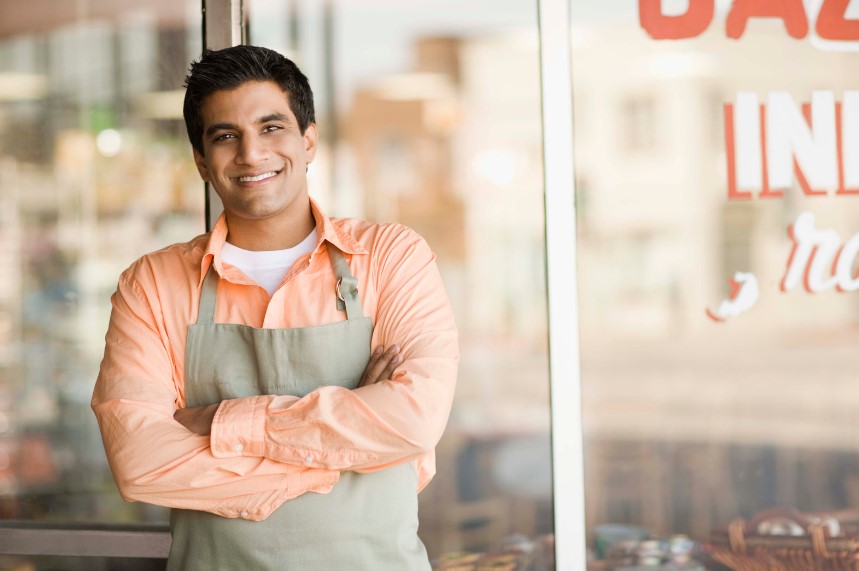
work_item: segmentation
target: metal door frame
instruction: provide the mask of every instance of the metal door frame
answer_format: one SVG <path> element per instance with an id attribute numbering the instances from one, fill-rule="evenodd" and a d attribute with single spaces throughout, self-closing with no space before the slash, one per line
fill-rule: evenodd
<path id="1" fill-rule="evenodd" d="M 571 46 L 571 25 L 569 0 L 538 0 L 544 170 L 547 284 L 547 298 L 549 325 L 549 358 L 551 397 L 552 443 L 556 568 L 565 571 L 586 568 L 583 450 L 576 244 Z"/>

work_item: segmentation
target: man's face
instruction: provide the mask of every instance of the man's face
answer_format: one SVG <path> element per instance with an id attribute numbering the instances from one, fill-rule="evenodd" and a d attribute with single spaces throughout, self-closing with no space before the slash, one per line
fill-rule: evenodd
<path id="1" fill-rule="evenodd" d="M 202 105 L 204 156 L 194 150 L 195 161 L 202 178 L 211 183 L 222 201 L 229 220 L 238 218 L 249 220 L 281 219 L 286 223 L 306 212 L 308 207 L 307 196 L 306 167 L 315 157 L 317 138 L 316 125 L 310 124 L 302 135 L 288 101 L 288 97 L 276 83 L 253 81 L 245 83 L 234 89 L 217 91 L 205 98 Z"/>

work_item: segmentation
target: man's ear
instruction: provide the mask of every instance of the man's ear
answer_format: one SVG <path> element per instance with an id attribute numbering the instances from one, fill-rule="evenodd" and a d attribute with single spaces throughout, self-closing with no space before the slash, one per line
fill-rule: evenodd
<path id="1" fill-rule="evenodd" d="M 303 135 L 305 143 L 306 162 L 309 164 L 314 160 L 317 148 L 318 136 L 318 131 L 315 123 L 309 123 Z"/>
<path id="2" fill-rule="evenodd" d="M 193 154 L 195 163 L 197 167 L 199 173 L 204 182 L 210 182 L 209 170 L 206 164 L 204 156 L 196 149 L 193 149 Z"/>

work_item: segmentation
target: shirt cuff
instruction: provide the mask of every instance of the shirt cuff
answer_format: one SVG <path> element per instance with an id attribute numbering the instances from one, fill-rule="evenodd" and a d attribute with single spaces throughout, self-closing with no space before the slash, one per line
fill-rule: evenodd
<path id="1" fill-rule="evenodd" d="M 243 456 L 256 457 L 264 457 L 266 415 L 268 403 L 267 397 L 260 396 L 221 401 L 213 419 L 210 437 L 210 445 L 213 456 L 220 458 L 226 458 Z"/>

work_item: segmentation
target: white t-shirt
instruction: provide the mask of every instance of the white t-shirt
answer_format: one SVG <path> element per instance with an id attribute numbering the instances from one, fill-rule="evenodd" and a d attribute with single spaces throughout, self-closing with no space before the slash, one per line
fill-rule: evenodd
<path id="1" fill-rule="evenodd" d="M 221 253 L 221 257 L 223 261 L 238 268 L 249 277 L 260 285 L 272 296 L 296 260 L 304 254 L 312 252 L 317 243 L 317 232 L 315 227 L 304 240 L 292 248 L 272 251 L 250 251 L 239 248 L 227 242 L 224 243 Z"/>

